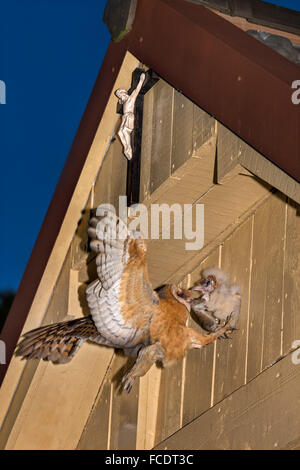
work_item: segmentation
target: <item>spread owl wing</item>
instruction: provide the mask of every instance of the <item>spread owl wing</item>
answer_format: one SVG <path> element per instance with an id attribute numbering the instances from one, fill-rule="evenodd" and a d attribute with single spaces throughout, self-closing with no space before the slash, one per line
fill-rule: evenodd
<path id="1" fill-rule="evenodd" d="M 146 244 L 140 232 L 129 232 L 124 222 L 112 212 L 106 209 L 99 215 L 91 219 L 88 231 L 91 241 L 91 249 L 97 253 L 96 260 L 98 279 L 88 286 L 86 293 L 88 303 L 93 320 L 100 334 L 113 343 L 116 347 L 125 348 L 133 348 L 139 344 L 149 344 L 149 328 L 152 316 L 159 307 L 159 300 L 149 281 L 146 260 Z"/>

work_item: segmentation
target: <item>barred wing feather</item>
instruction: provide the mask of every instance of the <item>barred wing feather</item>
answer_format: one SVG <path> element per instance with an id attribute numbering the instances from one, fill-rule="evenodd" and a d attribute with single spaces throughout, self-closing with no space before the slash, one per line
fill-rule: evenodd
<path id="1" fill-rule="evenodd" d="M 88 286 L 86 292 L 88 304 L 94 321 L 99 333 L 120 348 L 131 348 L 141 343 L 147 344 L 149 337 L 149 327 L 152 316 L 159 303 L 158 298 L 149 282 L 146 261 L 146 245 L 140 232 L 129 232 L 123 221 L 116 217 L 114 213 L 107 211 L 105 217 L 92 217 L 88 231 L 91 238 L 90 248 L 97 253 L 96 260 L 98 279 Z"/>

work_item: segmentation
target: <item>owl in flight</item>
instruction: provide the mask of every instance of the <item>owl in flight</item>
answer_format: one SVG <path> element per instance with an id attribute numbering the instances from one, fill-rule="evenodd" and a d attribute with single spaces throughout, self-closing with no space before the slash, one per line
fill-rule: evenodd
<path id="1" fill-rule="evenodd" d="M 111 210 L 101 209 L 100 216 L 98 207 L 97 215 L 91 219 L 88 233 L 91 239 L 90 248 L 97 253 L 96 260 L 98 278 L 87 287 L 86 296 L 90 311 L 90 315 L 82 318 L 40 327 L 24 334 L 24 338 L 17 347 L 16 355 L 26 359 L 41 359 L 59 363 L 65 363 L 71 360 L 84 341 L 88 340 L 101 345 L 121 349 L 127 354 L 137 356 L 136 362 L 123 379 L 123 388 L 129 393 L 136 378 L 144 375 L 157 360 L 167 367 L 183 358 L 186 351 L 193 348 L 201 348 L 224 334 L 230 326 L 230 314 L 225 324 L 209 335 L 204 335 L 186 326 L 192 302 L 192 293 L 173 284 L 166 285 L 154 291 L 149 280 L 146 258 L 147 248 L 140 231 L 129 232 L 125 224 Z"/>

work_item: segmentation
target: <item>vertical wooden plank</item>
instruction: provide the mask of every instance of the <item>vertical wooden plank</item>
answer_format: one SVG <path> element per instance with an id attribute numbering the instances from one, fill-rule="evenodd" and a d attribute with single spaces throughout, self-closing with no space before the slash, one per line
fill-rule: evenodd
<path id="1" fill-rule="evenodd" d="M 186 354 L 184 385 L 182 421 L 182 426 L 190 422 L 210 407 L 211 403 L 212 380 L 214 356 L 214 344 L 211 344 L 199 350 L 191 350 Z M 195 271 L 190 274 L 189 279 L 189 287 L 193 285 L 200 279 L 202 270 L 209 267 L 217 266 L 219 257 L 219 248 L 216 248 L 211 255 L 207 257 Z M 189 319 L 189 326 L 200 332 L 204 332 L 192 316 Z"/>
<path id="2" fill-rule="evenodd" d="M 67 313 L 68 311 L 68 317 L 63 320 L 78 318 L 82 318 L 83 315 L 90 313 L 87 304 L 85 291 L 86 287 L 85 285 L 83 290 L 82 285 L 79 281 L 79 270 L 70 269 L 69 276 L 68 308 Z"/>
<path id="3" fill-rule="evenodd" d="M 109 413 L 110 409 L 110 396 L 111 384 L 106 381 L 104 385 L 101 389 L 95 403 L 80 439 L 77 448 L 79 450 L 106 450 L 108 446 Z"/>
<path id="4" fill-rule="evenodd" d="M 119 196 L 126 196 L 127 165 L 127 160 L 123 153 L 122 146 L 118 138 L 113 142 L 112 147 L 111 160 L 112 158 L 111 167 L 110 191 L 110 195 L 109 202 L 115 207 L 117 215 L 119 212 Z"/>
<path id="5" fill-rule="evenodd" d="M 240 139 L 228 129 L 218 122 L 217 127 L 217 181 L 220 182 L 223 177 L 238 163 L 239 150 L 240 146 Z"/>
<path id="6" fill-rule="evenodd" d="M 95 180 L 94 189 L 94 208 L 101 204 L 110 202 L 110 187 L 111 183 L 112 161 L 113 146 L 117 141 L 116 139 L 115 142 L 110 144 L 110 146 L 103 160 L 99 171 L 97 176 Z"/>
<path id="7" fill-rule="evenodd" d="M 152 151 L 151 166 L 151 174 L 150 191 L 151 193 L 161 185 L 169 176 L 171 172 L 171 154 L 172 132 L 173 110 L 174 89 L 163 80 L 159 80 L 153 88 L 154 98 L 153 96 L 154 104 L 152 128 L 152 143 L 151 147 Z"/>
<path id="8" fill-rule="evenodd" d="M 127 162 L 127 161 L 122 152 L 122 145 L 117 137 L 115 140 L 111 142 L 110 146 L 106 154 L 99 172 L 96 178 L 94 188 L 94 202 L 93 204 L 94 208 L 103 203 L 111 203 L 115 208 L 118 213 L 119 195 L 126 195 Z"/>
<path id="9" fill-rule="evenodd" d="M 89 197 L 86 205 L 82 212 L 82 216 L 78 222 L 78 226 L 71 244 L 72 269 L 80 269 L 87 261 L 90 252 L 88 244 L 88 234 L 87 230 L 89 221 L 91 216 L 92 203 L 93 199 L 93 188 L 89 195 Z"/>
<path id="10" fill-rule="evenodd" d="M 38 366 L 38 361 L 27 361 L 24 369 L 22 375 L 22 380 L 19 384 L 15 392 L 14 399 L 1 425 L 0 440 L 0 450 L 6 449 L 5 448 L 8 440 L 13 427 L 13 425 L 17 418 L 22 405 L 35 374 Z"/>
<path id="11" fill-rule="evenodd" d="M 192 156 L 193 144 L 193 103 L 182 94 L 175 90 L 174 93 L 173 127 L 172 144 L 171 167 L 172 173 L 178 169 L 186 160 Z"/>
<path id="12" fill-rule="evenodd" d="M 157 420 L 155 440 L 155 444 L 156 444 L 172 434 L 180 428 L 181 395 L 182 377 L 182 361 L 173 366 L 162 370 L 159 395 Z"/>
<path id="13" fill-rule="evenodd" d="M 71 262 L 71 250 L 69 249 L 65 259 L 51 298 L 50 302 L 42 322 L 42 325 L 46 325 L 50 323 L 55 323 L 63 320 L 68 313 L 69 299 L 70 278 Z"/>
<path id="14" fill-rule="evenodd" d="M 292 201 L 289 201 L 287 205 L 286 241 L 285 249 L 284 274 L 284 298 L 283 321 L 283 354 L 287 354 L 295 340 L 300 340 L 300 311 L 299 307 L 300 291 L 300 212 L 299 205 Z"/>
<path id="15" fill-rule="evenodd" d="M 266 203 L 255 212 L 253 223 L 253 238 L 252 261 L 252 273 L 250 289 L 249 308 L 249 322 L 248 341 L 247 368 L 246 381 L 248 382 L 256 376 L 261 370 L 262 353 L 263 343 L 263 326 L 265 310 L 265 277 L 266 273 L 264 269 L 267 264 L 267 253 L 266 249 L 269 235 L 267 223 L 267 218 L 269 213 L 270 199 L 268 199 Z"/>
<path id="16" fill-rule="evenodd" d="M 61 321 L 66 317 L 68 310 L 69 299 L 68 295 L 70 283 L 71 255 L 71 250 L 69 250 L 64 261 L 63 267 L 60 272 L 56 283 L 46 312 L 42 322 L 44 325 Z M 15 395 L 14 401 L 12 405 L 9 409 L 1 428 L 0 437 L 0 449 L 4 449 L 13 425 L 13 424 L 17 418 L 27 393 L 35 374 L 39 364 L 39 361 L 27 361 L 22 375 L 22 379 L 18 385 Z M 34 325 L 37 327 L 40 325 Z"/>
<path id="17" fill-rule="evenodd" d="M 286 210 L 285 212 L 286 197 L 278 192 L 273 199 L 272 215 L 270 223 L 272 232 L 268 247 L 270 259 L 270 270 L 267 274 L 266 299 L 266 307 L 264 323 L 264 343 L 262 363 L 262 369 L 270 365 L 281 356 L 281 326 L 282 308 L 283 268 L 284 248 L 285 222 Z"/>
<path id="18" fill-rule="evenodd" d="M 158 415 L 158 411 L 159 395 L 161 375 L 162 370 L 156 366 L 152 366 L 149 372 L 144 376 L 140 378 L 139 393 L 137 439 L 136 446 L 137 450 L 148 450 L 152 449 L 155 443 L 155 439 Z"/>
<path id="19" fill-rule="evenodd" d="M 196 105 L 193 105 L 193 153 L 195 154 L 200 147 L 215 134 L 215 119 L 209 114 Z"/>
<path id="20" fill-rule="evenodd" d="M 28 449 L 43 450 L 47 449 L 68 450 L 76 448 L 84 427 L 96 398 L 98 389 L 110 361 L 111 350 L 105 350 L 96 345 L 87 344 L 78 352 L 68 365 L 55 365 L 40 360 L 36 372 L 24 401 L 12 432 L 7 443 L 6 449 L 24 450 Z"/>
<path id="21" fill-rule="evenodd" d="M 154 86 L 144 95 L 143 118 L 142 140 L 141 147 L 141 162 L 140 185 L 140 200 L 141 202 L 150 197 L 150 176 L 152 153 L 152 132 L 153 120 L 154 98 Z"/>
<path id="22" fill-rule="evenodd" d="M 138 408 L 139 380 L 136 381 L 129 395 L 121 389 L 120 391 L 120 381 L 126 370 L 133 365 L 135 359 L 129 361 L 128 358 L 120 355 L 116 355 L 113 361 L 111 373 L 112 381 L 112 400 L 111 407 L 112 411 L 111 418 L 111 431 L 109 448 L 113 450 L 128 450 L 136 448 L 137 418 Z"/>
<path id="23" fill-rule="evenodd" d="M 280 357 L 281 345 L 282 288 L 283 274 L 283 256 L 285 221 L 285 197 L 279 193 L 275 193 L 256 212 L 254 216 L 252 274 L 250 292 L 248 349 L 247 381 L 251 380 L 264 368 L 271 364 Z"/>
<path id="24" fill-rule="evenodd" d="M 249 291 L 250 273 L 250 261 L 252 234 L 252 218 L 249 218 L 225 241 L 221 251 L 221 267 L 230 277 L 232 283 L 240 284 L 242 297 L 241 309 L 237 327 L 239 331 L 233 332 L 231 340 L 221 339 L 217 341 L 216 352 L 215 384 L 214 393 L 214 403 L 218 402 L 238 388 L 244 383 L 245 373 L 246 357 Z"/>

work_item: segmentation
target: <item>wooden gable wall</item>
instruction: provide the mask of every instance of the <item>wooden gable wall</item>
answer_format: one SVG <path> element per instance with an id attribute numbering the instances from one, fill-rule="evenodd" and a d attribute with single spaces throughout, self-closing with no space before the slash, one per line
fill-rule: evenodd
<path id="1" fill-rule="evenodd" d="M 161 443 L 198 417 L 210 413 L 215 427 L 221 426 L 223 417 L 220 405 L 240 390 L 251 391 L 250 384 L 255 379 L 264 381 L 268 370 L 279 359 L 290 354 L 292 342 L 300 337 L 299 317 L 300 225 L 297 205 L 243 168 L 236 160 L 230 158 L 236 143 L 233 136 L 227 134 L 227 145 L 222 139 L 224 128 L 210 116 L 161 79 L 145 96 L 142 149 L 141 201 L 148 206 L 153 203 L 205 204 L 205 244 L 201 251 L 184 251 L 185 240 L 150 240 L 148 244 L 149 273 L 154 287 L 167 282 L 179 282 L 189 287 L 198 279 L 203 268 L 214 265 L 224 268 L 242 288 L 242 308 L 238 328 L 231 341 L 219 341 L 200 350 L 190 351 L 184 361 L 169 369 L 163 370 L 155 367 L 135 385 L 129 395 L 119 392 L 119 379 L 131 360 L 106 348 L 85 344 L 70 364 L 60 366 L 34 361 L 26 363 L 2 427 L 2 447 L 10 449 L 149 449 Z M 116 203 L 119 195 L 124 195 L 126 187 L 126 162 L 118 138 L 109 143 L 91 185 L 86 188 L 86 205 L 66 255 L 42 320 L 44 324 L 62 320 L 68 315 L 80 316 L 88 312 L 84 293 L 87 284 L 97 277 L 93 257 L 88 248 L 87 227 L 91 209 L 104 202 Z M 246 448 L 249 442 L 246 432 L 236 447 Z M 236 444 L 230 439 L 217 445 L 230 449 Z M 113 128 L 117 129 L 118 117 L 112 114 Z M 266 432 L 261 434 L 261 442 L 269 443 Z M 203 441 L 200 448 L 209 448 L 211 441 Z M 190 318 L 190 325 L 199 328 Z"/>

